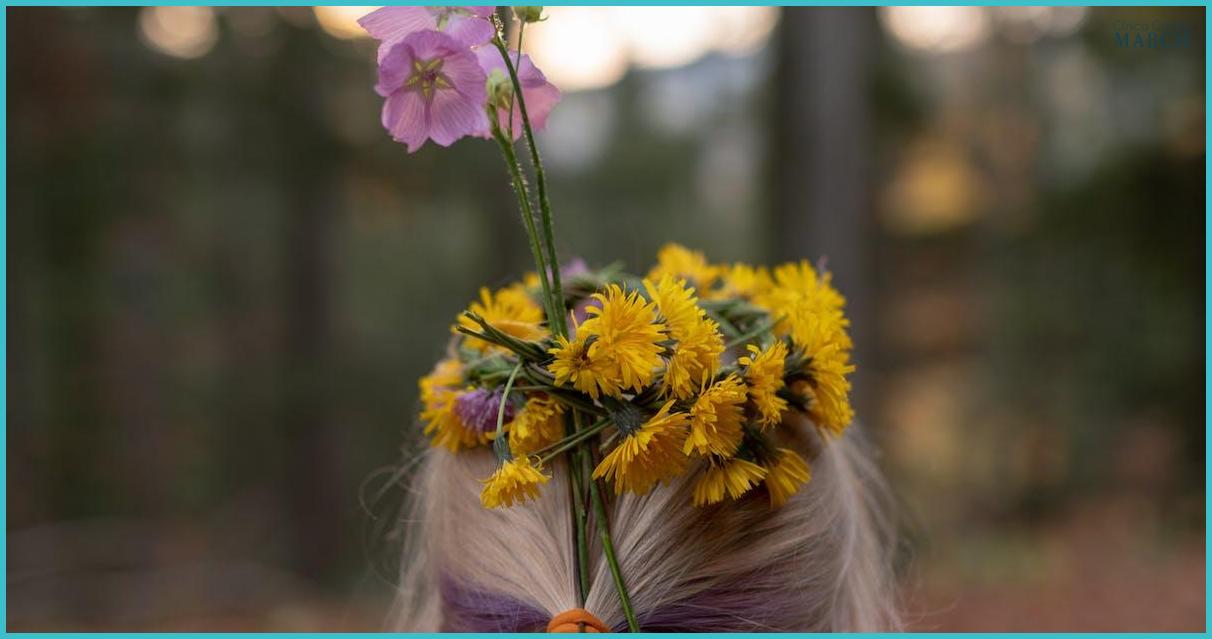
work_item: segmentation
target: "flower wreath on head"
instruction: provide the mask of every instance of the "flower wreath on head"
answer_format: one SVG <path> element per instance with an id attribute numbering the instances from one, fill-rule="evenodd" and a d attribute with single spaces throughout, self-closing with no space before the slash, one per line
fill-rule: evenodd
<path id="1" fill-rule="evenodd" d="M 386 7 L 359 21 L 379 41 L 377 92 L 385 98 L 381 120 L 393 138 L 415 152 L 429 139 L 444 147 L 465 136 L 492 138 L 500 147 L 511 176 L 536 268 L 521 281 L 494 291 L 485 288 L 451 328 L 455 338 L 450 354 L 419 382 L 424 430 L 432 445 L 454 452 L 491 445 L 499 462 L 496 471 L 484 481 L 480 500 L 487 508 L 514 507 L 539 496 L 553 460 L 563 455 L 581 512 L 594 512 L 629 629 L 639 630 L 610 540 L 604 492 L 644 494 L 684 473 L 695 473 L 693 505 L 708 506 L 764 489 L 771 507 L 779 507 L 811 479 L 808 461 L 772 438 L 788 411 L 802 412 L 823 435 L 839 436 L 853 420 L 848 376 L 854 371 L 843 297 L 831 285 L 830 274 L 803 261 L 774 267 L 710 263 L 703 254 L 672 243 L 663 247 L 645 278 L 626 274 L 615 266 L 592 271 L 579 261 L 558 268 L 545 175 L 532 131 L 541 127 L 561 95 L 524 53 L 508 47 L 494 7 Z M 515 143 L 522 138 L 538 185 L 536 198 L 525 181 Z M 527 23 L 541 20 L 541 7 L 515 7 L 520 40 Z M 588 574 L 584 527 L 576 527 L 580 574 Z M 587 580 L 578 579 L 582 604 Z"/>

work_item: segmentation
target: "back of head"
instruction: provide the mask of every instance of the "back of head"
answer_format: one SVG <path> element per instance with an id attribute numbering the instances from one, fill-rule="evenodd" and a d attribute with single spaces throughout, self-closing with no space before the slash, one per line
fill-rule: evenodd
<path id="1" fill-rule="evenodd" d="M 692 506 L 693 473 L 686 473 L 642 496 L 620 494 L 607 502 L 615 548 L 640 627 L 646 631 L 724 632 L 745 631 L 884 631 L 900 629 L 891 574 L 892 533 L 887 515 L 884 485 L 855 427 L 822 445 L 814 429 L 789 417 L 780 435 L 783 444 L 812 459 L 812 481 L 779 508 L 771 508 L 764 489 L 753 490 L 738 500 L 705 507 Z M 415 487 L 393 629 L 406 631 L 529 632 L 545 630 L 551 617 L 578 606 L 571 493 L 562 461 L 552 467 L 553 478 L 537 500 L 513 508 L 487 509 L 480 504 L 480 481 L 492 474 L 496 461 L 487 448 L 455 454 L 435 449 L 428 452 Z M 583 607 L 617 632 L 626 629 L 625 617 L 600 546 L 590 547 L 590 587 Z"/>

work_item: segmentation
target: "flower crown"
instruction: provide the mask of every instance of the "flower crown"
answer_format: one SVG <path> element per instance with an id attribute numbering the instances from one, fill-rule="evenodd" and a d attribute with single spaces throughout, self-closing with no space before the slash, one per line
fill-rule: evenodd
<path id="1" fill-rule="evenodd" d="M 524 280 L 492 292 L 488 288 L 457 318 L 448 355 L 420 383 L 424 434 L 451 453 L 491 445 L 499 465 L 484 482 L 480 499 L 487 508 L 515 506 L 538 496 L 556 458 L 565 457 L 573 503 L 578 601 L 583 607 L 589 588 L 588 516 L 591 511 L 629 630 L 640 629 L 613 546 L 604 492 L 643 494 L 685 473 L 696 473 L 693 501 L 698 507 L 738 498 L 763 485 L 773 508 L 781 505 L 811 479 L 807 460 L 772 437 L 790 411 L 802 412 L 825 435 L 841 435 L 854 416 L 848 399 L 851 349 L 843 298 L 831 285 L 829 275 L 802 261 L 769 269 L 742 264 L 713 265 L 701 254 L 675 244 L 665 246 L 645 278 L 628 275 L 615 266 L 592 271 L 580 262 L 559 269 L 546 178 L 535 138 L 561 94 L 520 49 L 526 25 L 543 20 L 542 7 L 513 7 L 518 26 L 515 47 L 506 42 L 504 18 L 491 7 L 407 7 L 383 7 L 359 21 L 379 42 L 377 92 L 385 98 L 381 121 L 392 137 L 413 153 L 430 141 L 445 147 L 466 136 L 492 139 L 502 151 L 536 267 Z M 580 607 L 555 616 L 549 628 L 607 628 Z M 516 146 L 522 138 L 538 192 L 532 195 Z"/>
<path id="2" fill-rule="evenodd" d="M 573 328 L 571 336 L 552 335 L 545 323 L 537 274 L 492 292 L 486 287 L 452 327 L 455 337 L 448 356 L 420 381 L 424 430 L 433 444 L 454 452 L 492 444 L 500 462 L 497 471 L 483 482 L 482 501 L 485 507 L 509 507 L 537 496 L 552 460 L 583 442 L 593 442 L 601 457 L 591 478 L 608 480 L 616 493 L 645 494 L 659 484 L 691 471 L 698 475 L 692 497 L 697 507 L 737 498 L 764 484 L 772 507 L 780 505 L 810 479 L 809 465 L 797 452 L 776 446 L 770 436 L 790 409 L 803 413 L 826 435 L 839 435 L 852 420 L 848 376 L 854 369 L 842 296 L 830 285 L 830 277 L 805 262 L 784 264 L 771 271 L 745 264 L 710 265 L 702 254 L 670 243 L 659 252 L 657 263 L 642 280 L 610 268 L 590 272 L 582 263 L 563 269 Z"/>

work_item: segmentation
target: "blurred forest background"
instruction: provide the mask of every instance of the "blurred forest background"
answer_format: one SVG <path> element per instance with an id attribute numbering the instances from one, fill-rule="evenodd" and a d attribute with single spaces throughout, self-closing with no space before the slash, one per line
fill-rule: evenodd
<path id="1" fill-rule="evenodd" d="M 703 249 L 712 259 L 766 262 L 825 255 L 856 320 L 857 405 L 902 503 L 905 601 L 915 630 L 1203 630 L 1204 622 L 1203 240 L 1205 187 L 1205 20 L 1203 8 L 564 8 L 527 32 L 528 49 L 565 95 L 540 140 L 550 169 L 561 254 L 646 269 L 660 244 L 672 240 Z M 9 630 L 376 630 L 383 621 L 393 586 L 391 469 L 415 442 L 416 380 L 441 353 L 450 322 L 483 283 L 500 284 L 528 268 L 528 253 L 499 158 L 491 144 L 474 139 L 409 155 L 380 129 L 371 42 L 357 36 L 361 8 L 9 8 L 8 12 L 8 243 L 7 618 Z"/>

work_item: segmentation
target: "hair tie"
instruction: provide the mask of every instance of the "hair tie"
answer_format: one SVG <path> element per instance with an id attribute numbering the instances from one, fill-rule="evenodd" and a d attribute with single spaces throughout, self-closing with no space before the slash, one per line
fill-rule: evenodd
<path id="1" fill-rule="evenodd" d="M 548 624 L 547 633 L 574 633 L 581 632 L 580 624 L 584 624 L 584 632 L 601 633 L 608 633 L 612 631 L 603 622 L 587 610 L 580 608 L 574 608 L 561 613 L 553 617 Z"/>

